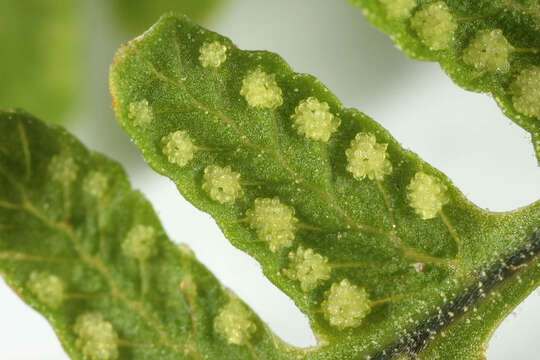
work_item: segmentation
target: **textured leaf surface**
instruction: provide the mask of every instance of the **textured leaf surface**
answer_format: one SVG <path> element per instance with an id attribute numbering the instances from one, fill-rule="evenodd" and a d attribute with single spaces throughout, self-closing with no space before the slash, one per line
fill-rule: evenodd
<path id="1" fill-rule="evenodd" d="M 309 318 L 320 345 L 306 354 L 307 359 L 390 358 L 399 354 L 420 355 L 428 359 L 479 358 L 491 331 L 512 307 L 539 284 L 538 235 L 533 233 L 540 224 L 540 202 L 510 213 L 489 213 L 468 202 L 446 177 L 413 154 L 401 148 L 386 130 L 357 110 L 345 108 L 320 82 L 308 75 L 294 73 L 279 56 L 264 51 L 240 51 L 228 39 L 197 26 L 186 19 L 171 15 L 163 17 L 152 29 L 119 50 L 111 70 L 110 86 L 117 118 L 154 170 L 173 179 L 181 193 L 198 208 L 211 214 L 231 242 L 258 260 L 266 276 L 289 296 Z M 463 347 L 453 348 L 446 339 L 461 343 Z"/>
<path id="2" fill-rule="evenodd" d="M 143 359 L 251 359 L 255 356 L 266 359 L 276 358 L 271 352 L 283 346 L 270 335 L 263 324 L 232 294 L 222 287 L 185 246 L 178 247 L 169 241 L 150 204 L 138 191 L 132 190 L 123 170 L 118 164 L 99 154 L 90 152 L 72 136 L 58 127 L 48 126 L 24 112 L 3 110 L 0 114 L 0 273 L 17 294 L 49 320 L 71 358 L 90 360 Z M 223 320 L 220 333 L 213 330 L 215 321 L 231 303 L 233 308 Z M 244 347 L 228 343 L 232 335 L 243 341 Z"/>
<path id="3" fill-rule="evenodd" d="M 540 3 L 536 0 L 446 0 L 442 1 L 392 0 L 347 0 L 352 4 L 360 8 L 370 23 L 389 35 L 396 44 L 405 54 L 414 59 L 439 62 L 443 70 L 460 86 L 470 91 L 490 93 L 504 113 L 521 127 L 530 133 L 537 158 L 540 164 Z"/>

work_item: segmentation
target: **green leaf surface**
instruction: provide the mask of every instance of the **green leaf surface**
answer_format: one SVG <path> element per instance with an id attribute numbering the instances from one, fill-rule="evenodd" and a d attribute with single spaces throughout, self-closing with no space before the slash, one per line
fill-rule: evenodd
<path id="1" fill-rule="evenodd" d="M 110 86 L 117 118 L 152 168 L 173 180 L 184 197 L 200 209 L 212 215 L 230 242 L 259 261 L 266 276 L 289 296 L 308 317 L 320 345 L 305 353 L 307 359 L 385 359 L 405 355 L 434 359 L 479 359 L 491 332 L 506 314 L 537 286 L 540 280 L 538 233 L 534 233 L 540 224 L 540 202 L 512 212 L 494 213 L 479 209 L 462 195 L 444 175 L 402 147 L 384 128 L 357 110 L 347 109 L 314 77 L 296 73 L 277 55 L 263 51 L 241 51 L 228 39 L 174 15 L 167 15 L 143 35 L 120 48 L 111 69 Z M 463 345 L 455 350 L 446 339 Z"/>
<path id="2" fill-rule="evenodd" d="M 540 4 L 538 0 L 394 0 L 347 0 L 352 4 L 360 8 L 368 21 L 389 35 L 398 47 L 408 56 L 414 59 L 439 62 L 442 68 L 456 84 L 467 90 L 491 94 L 506 116 L 530 133 L 537 159 L 540 165 Z"/>
<path id="3" fill-rule="evenodd" d="M 75 138 L 59 127 L 47 125 L 23 111 L 0 111 L 0 273 L 19 296 L 48 319 L 60 339 L 65 350 L 72 359 L 97 360 L 142 359 L 251 359 L 258 356 L 262 359 L 274 359 L 273 350 L 287 348 L 229 291 L 223 288 L 185 245 L 176 246 L 167 237 L 152 207 L 140 192 L 132 190 L 124 170 L 114 161 L 88 150 Z M 242 342 L 243 346 L 230 343 L 231 339 Z M 220 328 L 216 319 L 221 317 Z"/>

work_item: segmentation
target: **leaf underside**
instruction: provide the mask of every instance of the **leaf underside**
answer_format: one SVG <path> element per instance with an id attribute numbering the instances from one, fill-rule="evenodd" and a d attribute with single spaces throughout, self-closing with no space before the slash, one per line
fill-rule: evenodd
<path id="1" fill-rule="evenodd" d="M 535 75 L 528 88 L 519 89 L 518 80 L 521 75 L 532 69 L 540 70 L 540 3 L 536 0 L 443 0 L 428 1 L 418 0 L 347 0 L 352 4 L 361 9 L 367 20 L 376 27 L 390 36 L 398 48 L 411 58 L 426 61 L 437 61 L 454 82 L 466 90 L 490 94 L 506 116 L 530 133 L 537 160 L 540 165 L 540 105 L 531 105 L 535 108 L 527 110 L 519 98 L 524 93 L 528 98 L 526 102 L 540 103 L 540 71 Z M 434 20 L 425 24 L 426 28 L 418 24 L 423 12 L 431 6 L 442 6 L 443 12 L 450 14 L 451 22 Z M 429 16 L 434 19 L 437 11 L 433 11 Z M 431 32 L 423 31 L 430 27 Z"/>
<path id="2" fill-rule="evenodd" d="M 252 352 L 244 346 L 230 345 L 214 331 L 214 319 L 223 306 L 236 298 L 216 280 L 185 246 L 178 247 L 168 239 L 151 205 L 141 193 L 132 189 L 124 171 L 116 162 L 88 150 L 75 138 L 59 127 L 47 125 L 23 111 L 0 111 L 0 274 L 19 296 L 48 319 L 71 359 L 109 360 L 124 359 L 252 359 Z M 251 314 L 249 319 L 256 327 L 256 352 L 263 358 L 273 359 L 271 354 L 280 342 L 272 337 L 255 315 Z M 151 234 L 151 242 L 136 243 L 146 232 Z M 81 332 L 86 320 L 87 332 Z"/>
<path id="3" fill-rule="evenodd" d="M 469 203 L 444 175 L 402 147 L 385 129 L 361 112 L 346 108 L 313 76 L 295 73 L 278 55 L 263 51 L 241 51 L 229 39 L 200 27 L 185 18 L 166 15 L 145 34 L 120 48 L 111 69 L 110 87 L 117 119 L 154 170 L 172 179 L 183 196 L 201 210 L 211 214 L 232 244 L 258 260 L 266 276 L 290 297 L 309 318 L 320 345 L 295 356 L 311 359 L 393 358 L 405 355 L 429 359 L 479 359 L 492 331 L 512 308 L 539 285 L 537 229 L 540 224 L 540 202 L 508 213 L 491 213 Z M 361 165 L 351 167 L 348 152 L 355 142 L 377 141 L 371 151 L 382 151 L 389 163 L 374 155 L 364 166 L 376 172 L 364 177 L 351 174 Z M 414 206 L 414 180 L 421 176 L 443 191 L 428 194 L 428 203 L 438 199 L 443 205 L 434 213 L 421 213 L 422 204 Z M 317 137 L 298 121 L 311 118 L 336 120 Z M 308 271 L 306 276 L 297 265 L 304 257 L 325 262 L 326 276 Z M 328 309 L 341 301 L 342 318 Z M 353 289 L 352 300 L 334 290 Z M 357 300 L 366 292 L 368 312 Z M 258 213 L 258 208 L 272 203 L 273 211 Z M 322 266 L 307 262 L 302 265 L 321 271 Z M 319 112 L 302 112 L 311 106 Z"/>

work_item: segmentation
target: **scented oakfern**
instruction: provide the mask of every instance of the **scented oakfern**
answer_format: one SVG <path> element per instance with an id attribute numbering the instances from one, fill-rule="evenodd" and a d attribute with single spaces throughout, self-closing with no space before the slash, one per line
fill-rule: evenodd
<path id="1" fill-rule="evenodd" d="M 201 265 L 185 245 L 176 246 L 169 240 L 148 201 L 131 187 L 122 168 L 114 161 L 88 150 L 61 127 L 47 125 L 25 112 L 12 110 L 0 112 L 0 190 L 0 243 L 0 269 L 9 286 L 50 321 L 68 354 L 74 359 L 106 360 L 129 359 L 403 359 L 481 359 L 486 343 L 498 323 L 540 283 L 540 201 L 508 213 L 491 213 L 470 203 L 443 174 L 400 145 L 386 130 L 362 112 L 346 108 L 313 76 L 296 73 L 278 56 L 268 52 L 239 50 L 229 39 L 200 27 L 184 17 L 165 15 L 147 32 L 120 48 L 111 67 L 110 88 L 118 121 L 153 169 L 173 180 L 184 198 L 213 217 L 231 243 L 256 259 L 270 281 L 287 294 L 308 317 L 319 344 L 307 349 L 295 348 L 279 340 L 240 299 L 224 287 Z M 449 4 L 437 2 L 423 4 L 411 25 L 430 49 L 450 49 L 460 25 Z M 499 32 L 482 32 L 467 54 L 483 68 L 508 66 L 503 60 L 475 54 L 489 40 L 504 48 Z M 393 20 L 409 18 L 416 7 L 415 1 L 378 2 Z M 520 86 L 535 88 L 527 72 Z"/>

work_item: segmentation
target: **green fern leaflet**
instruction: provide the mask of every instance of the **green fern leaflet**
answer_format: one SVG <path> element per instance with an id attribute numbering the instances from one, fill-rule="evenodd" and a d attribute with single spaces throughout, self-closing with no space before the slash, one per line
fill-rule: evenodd
<path id="1" fill-rule="evenodd" d="M 240 51 L 228 39 L 200 27 L 185 19 L 171 15 L 163 17 L 151 30 L 119 49 L 111 71 L 110 86 L 117 118 L 152 168 L 172 179 L 184 197 L 200 209 L 212 215 L 230 242 L 259 261 L 266 276 L 289 296 L 309 318 L 320 345 L 305 352 L 305 359 L 383 359 L 405 355 L 429 359 L 478 359 L 492 331 L 516 304 L 537 287 L 540 277 L 537 254 L 540 240 L 536 231 L 540 223 L 540 202 L 510 213 L 491 213 L 470 204 L 445 176 L 399 145 L 384 128 L 359 111 L 344 108 L 325 86 L 309 75 L 294 73 L 279 56 L 265 51 Z"/>

